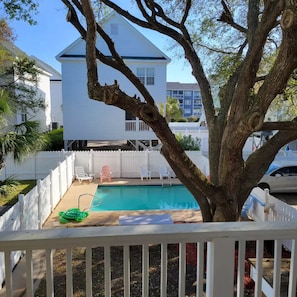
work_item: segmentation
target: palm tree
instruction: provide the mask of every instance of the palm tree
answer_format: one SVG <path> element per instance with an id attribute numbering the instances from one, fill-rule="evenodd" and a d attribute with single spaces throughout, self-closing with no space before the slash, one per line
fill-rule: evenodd
<path id="1" fill-rule="evenodd" d="M 167 122 L 169 122 L 173 119 L 176 121 L 178 121 L 181 117 L 183 113 L 182 109 L 180 108 L 178 99 L 170 97 L 167 97 L 166 102 L 166 118 Z M 161 114 L 164 114 L 164 104 L 161 104 L 160 110 Z"/>
<path id="2" fill-rule="evenodd" d="M 17 125 L 11 126 L 8 125 L 7 117 L 11 114 L 13 110 L 11 106 L 8 93 L 0 89 L 0 171 L 5 165 L 4 161 L 6 156 L 10 153 L 12 154 L 15 160 L 20 161 L 25 156 L 29 154 L 37 151 L 43 148 L 46 142 L 45 137 L 39 133 L 39 123 L 35 121 L 27 121 Z"/>

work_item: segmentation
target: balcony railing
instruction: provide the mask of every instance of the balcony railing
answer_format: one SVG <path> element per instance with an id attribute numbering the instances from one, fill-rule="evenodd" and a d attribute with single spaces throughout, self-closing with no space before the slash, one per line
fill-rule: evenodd
<path id="1" fill-rule="evenodd" d="M 231 223 L 214 223 L 123 226 L 45 229 L 46 230 L 2 232 L 0 238 L 0 252 L 4 252 L 6 281 L 5 282 L 6 296 L 13 296 L 14 285 L 17 281 L 11 271 L 11 257 L 12 251 L 24 251 L 25 255 L 26 268 L 24 274 L 26 281 L 26 296 L 34 296 L 34 259 L 35 251 L 39 251 L 37 262 L 45 262 L 46 296 L 63 296 L 55 293 L 57 288 L 54 284 L 57 277 L 53 264 L 56 256 L 54 251 L 63 249 L 65 254 L 65 275 L 66 283 L 64 296 L 70 297 L 74 296 L 145 296 L 205 296 L 209 297 L 252 296 L 258 297 L 262 296 L 262 291 L 270 292 L 268 296 L 296 296 L 297 262 L 296 242 L 297 236 L 297 222 L 235 222 Z M 270 275 L 272 280 L 267 288 L 268 281 L 265 275 L 265 260 L 267 256 L 267 243 L 273 241 L 273 248 L 270 252 L 270 262 L 273 263 Z M 84 272 L 79 268 L 79 276 L 85 279 L 85 287 L 75 289 L 74 278 L 77 263 L 84 262 Z M 249 273 L 252 274 L 255 284 L 252 295 L 247 295 L 245 288 L 245 281 Z M 284 256 L 282 242 L 287 239 L 292 240 L 292 251 L 286 253 L 286 267 L 281 266 Z M 159 252 L 159 259 L 153 259 L 151 252 L 155 246 Z M 84 251 L 75 259 L 73 251 L 78 247 Z M 134 287 L 136 282 L 140 283 L 141 292 L 135 294 Z M 101 265 L 101 272 L 100 276 L 93 271 L 97 264 Z M 102 258 L 96 258 L 95 251 L 100 247 L 102 254 Z M 157 287 L 151 285 L 153 275 L 158 278 Z M 168 278 L 172 269 L 175 271 L 176 279 Z M 254 243 L 254 255 L 250 251 L 249 243 Z M 116 257 L 113 253 L 113 248 L 120 248 Z M 121 285 L 114 288 L 115 282 L 121 280 Z M 115 269 L 120 270 L 121 274 L 114 274 Z M 134 247 L 140 248 L 136 256 Z M 190 277 L 192 282 L 189 290 L 188 282 Z M 136 269 L 133 261 L 140 263 Z M 75 290 L 80 290 L 84 295 L 79 295 Z M 173 287 L 174 295 L 168 293 Z M 101 293 L 96 291 L 101 285 Z M 173 261 L 177 261 L 175 265 L 171 265 Z M 45 255 L 40 257 L 40 251 Z"/>
<path id="2" fill-rule="evenodd" d="M 149 126 L 147 124 L 140 120 L 127 120 L 125 123 L 125 131 L 149 131 L 151 130 Z"/>

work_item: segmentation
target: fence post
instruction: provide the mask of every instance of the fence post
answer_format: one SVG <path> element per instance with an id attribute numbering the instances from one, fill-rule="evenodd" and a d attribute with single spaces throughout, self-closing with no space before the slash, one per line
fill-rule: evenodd
<path id="1" fill-rule="evenodd" d="M 24 194 L 19 194 L 18 197 L 19 208 L 20 214 L 20 228 L 21 230 L 25 230 L 24 221 Z"/>
<path id="2" fill-rule="evenodd" d="M 53 178 L 54 180 L 53 170 L 50 170 L 50 208 L 52 213 L 54 209 L 54 202 L 53 198 L 54 192 L 53 187 L 54 189 L 54 185 Z"/>
<path id="3" fill-rule="evenodd" d="M 62 168 L 61 163 L 60 161 L 58 165 L 59 179 L 59 201 L 62 197 Z"/>
<path id="4" fill-rule="evenodd" d="M 206 269 L 207 273 L 206 295 L 207 297 L 228 296 L 234 296 L 234 265 L 235 249 L 235 245 L 234 241 L 230 238 L 214 238 L 212 241 L 207 243 L 207 265 Z"/>
<path id="5" fill-rule="evenodd" d="M 40 178 L 37 182 L 37 186 L 38 198 L 38 228 L 41 229 L 42 229 L 41 219 L 42 217 L 41 213 L 42 209 L 42 203 L 41 198 L 42 200 L 41 186 L 41 182 Z"/>
<path id="6" fill-rule="evenodd" d="M 119 178 L 123 178 L 122 175 L 122 154 L 120 148 L 118 151 L 118 157 L 119 171 Z"/>
<path id="7" fill-rule="evenodd" d="M 92 173 L 92 174 L 96 173 L 94 171 L 94 163 L 93 159 L 94 157 L 93 150 L 92 148 L 89 152 L 88 157 L 88 173 Z"/>

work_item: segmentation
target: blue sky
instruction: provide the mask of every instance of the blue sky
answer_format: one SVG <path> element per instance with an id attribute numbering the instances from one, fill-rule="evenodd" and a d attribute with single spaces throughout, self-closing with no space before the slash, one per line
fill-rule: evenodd
<path id="1" fill-rule="evenodd" d="M 74 27 L 70 23 L 66 22 L 66 11 L 63 4 L 60 0 L 39 0 L 39 14 L 35 16 L 38 24 L 33 26 L 21 21 L 12 21 L 10 24 L 17 38 L 15 44 L 28 55 L 33 55 L 50 65 L 60 72 L 61 71 L 60 64 L 54 57 L 80 36 Z M 167 71 L 167 81 L 175 81 L 192 83 L 196 81 L 191 74 L 191 69 L 185 65 L 185 61 L 174 57 L 173 53 L 168 50 L 168 42 L 164 37 L 160 36 L 156 33 L 141 29 L 138 30 L 156 45 L 168 56 L 173 60 L 168 66 Z M 128 0 L 119 0 L 116 2 L 120 2 L 124 3 L 126 8 L 129 9 L 130 1 Z"/>

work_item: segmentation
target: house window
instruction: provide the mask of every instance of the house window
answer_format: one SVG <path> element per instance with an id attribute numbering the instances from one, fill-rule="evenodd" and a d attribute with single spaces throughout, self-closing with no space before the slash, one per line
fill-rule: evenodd
<path id="1" fill-rule="evenodd" d="M 142 83 L 142 84 L 147 85 L 154 85 L 155 77 L 155 69 L 153 68 L 137 68 L 137 76 Z"/>
<path id="2" fill-rule="evenodd" d="M 194 91 L 194 98 L 196 98 L 201 99 L 201 95 L 200 91 Z"/>
<path id="3" fill-rule="evenodd" d="M 21 113 L 21 122 L 26 122 L 27 120 L 27 113 Z"/>
<path id="4" fill-rule="evenodd" d="M 146 84 L 149 85 L 154 85 L 154 80 L 155 76 L 154 72 L 154 68 L 147 68 L 146 71 Z"/>
<path id="5" fill-rule="evenodd" d="M 192 103 L 192 101 L 188 99 L 186 100 L 185 101 L 185 105 L 191 105 Z"/>
<path id="6" fill-rule="evenodd" d="M 192 91 L 185 91 L 184 94 L 185 97 L 192 97 Z"/>
<path id="7" fill-rule="evenodd" d="M 119 33 L 118 28 L 118 24 L 111 24 L 111 35 L 118 35 Z"/>
<path id="8" fill-rule="evenodd" d="M 137 76 L 143 85 L 145 84 L 145 68 L 137 68 Z"/>

